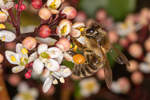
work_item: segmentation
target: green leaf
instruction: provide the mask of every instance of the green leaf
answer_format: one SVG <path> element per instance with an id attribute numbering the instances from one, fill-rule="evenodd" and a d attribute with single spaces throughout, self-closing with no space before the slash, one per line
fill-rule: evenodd
<path id="1" fill-rule="evenodd" d="M 74 65 L 74 63 L 70 61 L 64 60 L 62 63 L 62 65 L 64 65 L 70 68 L 71 69 L 73 69 Z"/>
<path id="2" fill-rule="evenodd" d="M 106 9 L 108 13 L 112 16 L 117 20 L 121 20 L 129 13 L 133 11 L 134 11 L 136 4 L 136 0 L 106 0 L 108 1 Z"/>
<path id="3" fill-rule="evenodd" d="M 104 8 L 106 6 L 107 2 L 107 0 L 80 0 L 79 7 L 79 9 L 85 11 L 88 16 L 90 17 L 94 17 L 95 16 L 95 12 L 99 9 L 97 8 Z"/>
<path id="4" fill-rule="evenodd" d="M 106 10 L 110 16 L 114 17 L 116 20 L 120 20 L 124 18 L 127 14 L 133 11 L 134 11 L 136 4 L 136 0 L 80 0 L 79 7 L 79 9 L 85 11 L 88 16 L 94 18 L 95 16 L 96 11 L 100 8 L 102 8 L 106 9 Z"/>

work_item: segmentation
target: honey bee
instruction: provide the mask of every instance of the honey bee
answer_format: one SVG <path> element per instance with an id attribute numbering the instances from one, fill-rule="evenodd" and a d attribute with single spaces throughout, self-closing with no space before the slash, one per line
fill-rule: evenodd
<path id="1" fill-rule="evenodd" d="M 120 64 L 127 64 L 125 65 L 129 66 L 129 64 L 128 60 L 124 54 L 120 52 L 117 48 L 113 47 L 109 41 L 106 31 L 103 30 L 100 26 L 100 25 L 95 24 L 85 29 L 85 30 L 81 35 L 84 41 L 84 44 L 80 42 L 75 38 L 71 38 L 71 41 L 76 44 L 81 51 L 83 51 L 83 53 L 82 53 L 85 58 L 85 62 L 80 63 L 76 64 L 76 62 L 73 69 L 73 75 L 77 76 L 81 78 L 90 76 L 94 74 L 96 72 L 101 68 L 103 67 L 104 68 L 105 80 L 108 88 L 110 88 L 112 81 L 112 71 L 109 64 L 106 54 L 109 52 L 112 55 L 113 52 L 111 51 L 114 51 L 116 55 L 115 56 L 113 55 L 114 60 Z M 80 59 L 79 56 L 78 59 Z"/>

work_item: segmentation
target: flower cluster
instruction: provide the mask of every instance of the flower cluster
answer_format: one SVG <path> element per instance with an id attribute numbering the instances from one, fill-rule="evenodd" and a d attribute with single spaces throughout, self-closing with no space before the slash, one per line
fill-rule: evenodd
<path id="1" fill-rule="evenodd" d="M 43 92 L 47 92 L 51 88 L 52 84 L 58 84 L 59 82 L 64 83 L 65 81 L 64 77 L 65 78 L 71 75 L 72 74 L 71 70 L 68 66 L 63 64 L 63 61 L 67 60 L 73 62 L 79 60 L 77 57 L 73 59 L 73 57 L 67 52 L 73 48 L 70 38 L 71 37 L 79 38 L 84 30 L 85 28 L 85 24 L 81 22 L 76 22 L 72 23 L 72 21 L 76 16 L 77 12 L 75 8 L 71 6 L 62 6 L 63 0 L 46 0 L 48 1 L 44 2 L 41 0 L 31 0 L 31 4 L 33 8 L 38 10 L 38 14 L 41 20 L 41 24 L 33 29 L 33 26 L 32 28 L 28 27 L 27 30 L 22 28 L 22 31 L 20 28 L 21 21 L 20 20 L 20 15 L 22 11 L 26 10 L 26 4 L 24 4 L 23 0 L 20 0 L 16 3 L 12 2 L 14 1 L 9 0 L 5 2 L 1 0 L 2 4 L 0 6 L 1 10 L 0 17 L 0 22 L 2 23 L 7 21 L 7 22 L 11 23 L 14 28 L 15 28 L 14 33 L 5 29 L 6 30 L 3 29 L 7 27 L 3 24 L 2 25 L 1 23 L 0 28 L 4 30 L 0 30 L 0 39 L 5 42 L 10 42 L 10 45 L 8 43 L 8 48 L 12 43 L 17 48 L 15 48 L 15 52 L 11 50 L 14 50 L 14 47 L 10 50 L 6 50 L 5 53 L 6 58 L 8 62 L 16 66 L 12 68 L 12 73 L 18 73 L 22 71 L 25 71 L 25 78 L 27 79 L 31 78 L 32 74 L 32 73 L 36 73 L 38 75 L 42 75 L 44 72 L 44 76 L 45 80 L 43 86 Z M 12 9 L 16 9 L 17 16 L 13 13 Z M 22 34 L 22 32 L 26 32 L 30 34 L 28 34 Z M 18 41 L 15 44 L 14 40 Z M 75 46 L 74 50 L 78 48 Z M 11 4 L 11 6 L 7 6 Z M 30 29 L 32 32 L 30 33 Z"/>

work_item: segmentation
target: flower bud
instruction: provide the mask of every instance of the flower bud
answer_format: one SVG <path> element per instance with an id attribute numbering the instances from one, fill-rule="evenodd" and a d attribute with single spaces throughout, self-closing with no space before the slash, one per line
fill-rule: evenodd
<path id="1" fill-rule="evenodd" d="M 68 6 L 66 7 L 62 10 L 62 13 L 66 15 L 67 17 L 67 19 L 74 19 L 76 17 L 77 13 L 76 9 L 74 7 Z"/>
<path id="2" fill-rule="evenodd" d="M 26 37 L 22 42 L 23 46 L 29 50 L 31 50 L 35 48 L 37 44 L 37 42 L 35 38 L 31 37 Z"/>
<path id="3" fill-rule="evenodd" d="M 46 20 L 48 20 L 51 16 L 52 15 L 50 10 L 46 8 L 41 8 L 39 11 L 39 15 L 41 19 Z"/>
<path id="4" fill-rule="evenodd" d="M 43 38 L 45 38 L 51 35 L 51 29 L 48 27 L 50 26 L 45 25 L 41 26 L 41 27 L 39 31 L 39 36 Z"/>
<path id="5" fill-rule="evenodd" d="M 0 13 L 0 22 L 5 22 L 7 20 L 8 16 L 8 12 L 5 10 L 1 10 Z"/>
<path id="6" fill-rule="evenodd" d="M 33 8 L 38 9 L 40 9 L 42 6 L 42 0 L 32 0 L 32 4 Z"/>
<path id="7" fill-rule="evenodd" d="M 71 45 L 68 39 L 64 38 L 61 38 L 56 44 L 56 46 L 62 50 L 63 51 L 68 51 L 70 49 L 70 45 Z"/>

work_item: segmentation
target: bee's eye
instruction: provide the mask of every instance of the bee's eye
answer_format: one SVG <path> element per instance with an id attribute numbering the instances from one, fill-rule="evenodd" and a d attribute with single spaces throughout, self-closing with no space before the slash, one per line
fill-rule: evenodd
<path id="1" fill-rule="evenodd" d="M 91 28 L 87 30 L 87 33 L 94 33 L 96 31 L 92 28 Z"/>

